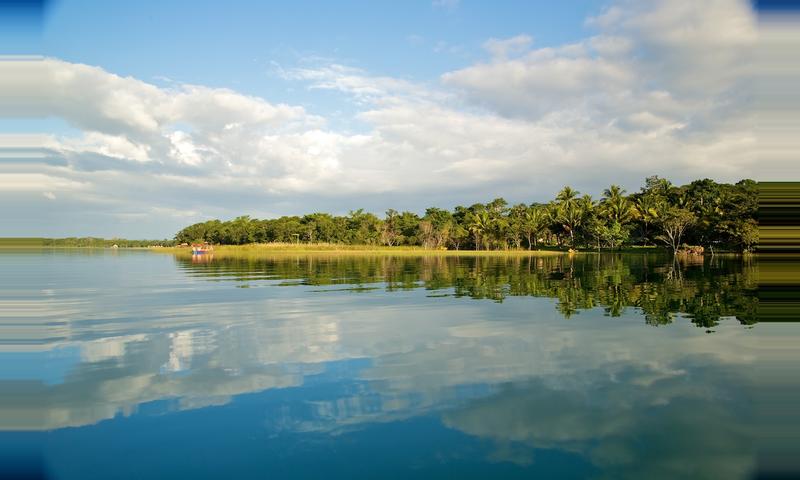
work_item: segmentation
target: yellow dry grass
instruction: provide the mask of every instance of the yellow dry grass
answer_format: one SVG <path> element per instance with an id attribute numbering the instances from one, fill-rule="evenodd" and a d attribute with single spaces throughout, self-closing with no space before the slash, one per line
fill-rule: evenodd
<path id="1" fill-rule="evenodd" d="M 214 246 L 213 254 L 215 258 L 232 257 L 267 257 L 283 255 L 313 255 L 374 256 L 521 256 L 551 256 L 566 255 L 568 252 L 549 250 L 483 250 L 479 251 L 469 250 L 447 250 L 427 249 L 419 247 L 400 246 L 388 247 L 384 246 L 328 244 L 324 243 L 312 244 L 266 243 L 267 244 L 229 245 Z M 152 248 L 154 252 L 170 253 L 180 255 L 191 255 L 191 249 L 187 247 L 172 247 L 168 248 Z"/>

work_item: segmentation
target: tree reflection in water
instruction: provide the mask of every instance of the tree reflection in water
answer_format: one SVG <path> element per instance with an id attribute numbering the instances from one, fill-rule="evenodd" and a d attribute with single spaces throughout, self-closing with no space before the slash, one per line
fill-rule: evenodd
<path id="1" fill-rule="evenodd" d="M 556 299 L 556 310 L 566 318 L 591 308 L 603 308 L 607 316 L 620 316 L 628 308 L 639 309 L 648 324 L 656 326 L 672 323 L 677 316 L 685 316 L 698 327 L 713 328 L 723 318 L 731 317 L 746 325 L 757 323 L 758 300 L 757 291 L 758 266 L 754 260 L 738 257 L 722 257 L 674 261 L 670 257 L 641 254 L 590 254 L 577 256 L 517 257 L 433 257 L 302 256 L 263 258 L 221 259 L 201 264 L 177 256 L 176 261 L 191 275 L 212 279 L 231 279 L 248 283 L 260 280 L 278 281 L 283 285 L 302 285 L 319 286 L 352 285 L 351 290 L 371 290 L 379 286 L 387 292 L 420 288 L 432 291 L 432 295 L 450 295 L 501 302 L 509 296 L 530 296 Z"/>

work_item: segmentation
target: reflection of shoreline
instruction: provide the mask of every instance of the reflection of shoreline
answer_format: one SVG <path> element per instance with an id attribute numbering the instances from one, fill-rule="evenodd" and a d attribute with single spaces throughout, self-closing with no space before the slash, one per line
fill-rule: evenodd
<path id="1" fill-rule="evenodd" d="M 196 264 L 204 264 L 211 263 L 214 258 L 214 253 L 203 253 L 201 254 L 193 254 L 191 257 L 191 263 Z"/>
<path id="2" fill-rule="evenodd" d="M 675 262 L 666 257 L 639 255 L 600 254 L 592 256 L 518 257 L 501 258 L 479 257 L 448 258 L 440 257 L 304 257 L 260 259 L 222 258 L 212 264 L 175 257 L 176 264 L 195 278 L 247 282 L 271 279 L 283 279 L 314 286 L 383 284 L 388 292 L 422 287 L 429 290 L 453 289 L 453 295 L 500 302 L 515 295 L 556 298 L 558 311 L 566 318 L 588 309 L 603 307 L 609 316 L 620 316 L 627 307 L 643 312 L 646 323 L 657 326 L 672 323 L 677 314 L 688 316 L 698 327 L 713 328 L 721 318 L 733 317 L 748 326 L 758 322 L 759 304 L 757 294 L 758 264 L 751 259 L 713 259 L 693 263 Z"/>
<path id="3" fill-rule="evenodd" d="M 58 379 L 16 382 L 7 388 L 16 395 L 0 399 L 0 428 L 42 430 L 87 426 L 122 415 L 136 415 L 142 405 L 159 402 L 159 414 L 231 404 L 237 396 L 262 392 L 286 406 L 252 420 L 273 432 L 342 434 L 380 422 L 392 422 L 423 416 L 442 416 L 445 426 L 498 444 L 497 460 L 507 461 L 511 451 L 523 462 L 541 448 L 573 451 L 602 466 L 610 457 L 630 471 L 631 444 L 642 438 L 655 444 L 660 429 L 680 425 L 677 437 L 698 435 L 700 425 L 742 441 L 730 449 L 733 465 L 748 465 L 747 433 L 716 424 L 748 408 L 741 395 L 760 350 L 757 343 L 772 326 L 748 330 L 724 319 L 714 335 L 707 335 L 683 321 L 661 329 L 642 328 L 641 303 L 646 300 L 667 311 L 692 308 L 692 302 L 705 301 L 704 318 L 718 322 L 720 308 L 740 308 L 740 304 L 718 307 L 744 290 L 750 280 L 746 265 L 723 262 L 706 270 L 688 268 L 673 282 L 665 265 L 652 259 L 628 261 L 619 256 L 586 260 L 561 258 L 506 261 L 487 259 L 380 259 L 238 263 L 216 258 L 211 263 L 194 263 L 145 254 L 117 256 L 112 263 L 82 259 L 67 278 L 81 278 L 82 286 L 64 282 L 51 288 L 47 308 L 63 333 L 52 345 L 68 353 L 60 361 L 42 352 L 35 361 L 58 361 L 64 372 Z M 706 417 L 693 415 L 690 405 L 718 411 Z M 660 411 L 670 422 L 654 423 L 647 416 Z M 381 284 L 386 290 L 356 291 L 369 283 Z M 591 444 L 600 442 L 614 451 L 597 451 Z M 696 427 L 680 423 L 683 418 L 694 419 Z M 494 302 L 472 302 L 466 298 L 486 298 Z M 59 304 L 72 304 L 72 310 L 59 310 Z M 702 437 L 716 443 L 717 435 Z"/>

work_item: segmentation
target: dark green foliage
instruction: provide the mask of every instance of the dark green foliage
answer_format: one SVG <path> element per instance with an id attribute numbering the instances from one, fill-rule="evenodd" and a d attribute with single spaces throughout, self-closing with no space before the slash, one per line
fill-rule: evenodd
<path id="1" fill-rule="evenodd" d="M 632 245 L 652 246 L 657 244 L 677 251 L 684 244 L 704 246 L 707 251 L 749 251 L 758 243 L 758 232 L 755 216 L 758 203 L 756 182 L 745 179 L 734 185 L 718 183 L 708 179 L 698 180 L 684 186 L 675 186 L 665 179 L 654 176 L 647 178 L 640 192 L 628 195 L 618 185 L 609 186 L 598 201 L 569 187 L 562 189 L 550 204 L 518 204 L 510 207 L 504 198 L 497 198 L 486 204 L 477 203 L 469 207 L 458 206 L 452 211 L 431 207 L 421 217 L 412 212 L 387 211 L 383 219 L 361 209 L 352 211 L 346 217 L 322 213 L 259 220 L 244 216 L 225 222 L 213 220 L 188 226 L 175 235 L 177 243 L 205 241 L 236 245 L 258 242 L 319 243 L 400 246 L 419 246 L 435 249 L 531 249 L 544 247 L 614 249 Z"/>

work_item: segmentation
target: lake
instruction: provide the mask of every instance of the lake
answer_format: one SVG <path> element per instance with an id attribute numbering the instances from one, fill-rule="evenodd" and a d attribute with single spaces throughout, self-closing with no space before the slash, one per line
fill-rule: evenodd
<path id="1" fill-rule="evenodd" d="M 796 358 L 797 326 L 786 322 L 759 322 L 758 260 L 719 256 L 680 264 L 656 255 L 608 254 L 544 257 L 444 257 L 287 256 L 249 260 L 177 257 L 144 251 L 41 250 L 0 252 L 1 403 L 0 418 L 3 474 L 32 478 L 74 479 L 185 478 L 661 478 L 747 478 L 782 461 L 780 446 L 768 438 L 781 427 L 769 408 L 792 374 L 775 366 Z"/>

